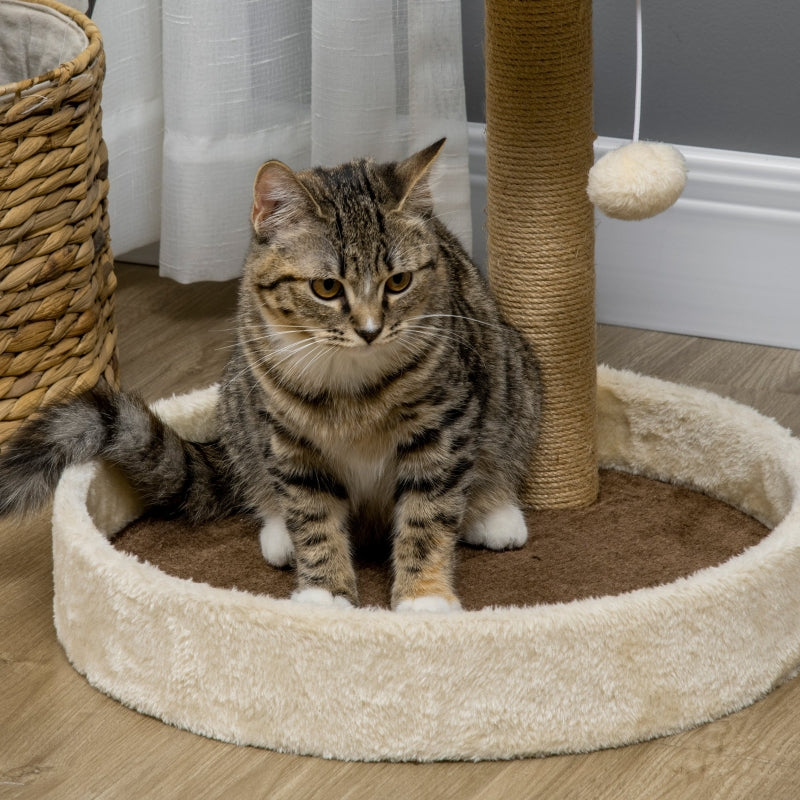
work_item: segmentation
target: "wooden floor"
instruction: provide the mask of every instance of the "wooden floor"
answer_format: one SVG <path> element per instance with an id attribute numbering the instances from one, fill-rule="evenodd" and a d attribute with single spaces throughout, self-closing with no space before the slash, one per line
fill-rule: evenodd
<path id="1" fill-rule="evenodd" d="M 800 798 L 800 678 L 790 682 L 750 708 L 696 730 L 644 744 L 590 754 L 508 762 L 416 764 L 339 763 L 228 745 L 178 730 L 127 709 L 91 688 L 69 665 L 55 637 L 52 620 L 51 560 L 47 514 L 23 522 L 0 522 L 0 798 L 248 798 L 420 798 L 469 800 L 473 798 L 574 798 L 580 800 L 657 800 L 661 798 L 763 798 L 785 800 Z M 123 384 L 140 391 L 149 399 L 202 386 L 215 380 L 225 359 L 236 289 L 233 284 L 181 286 L 158 278 L 151 268 L 119 265 L 118 319 Z M 800 433 L 800 352 L 602 326 L 599 331 L 599 359 L 604 363 L 714 390 L 749 404 Z"/>

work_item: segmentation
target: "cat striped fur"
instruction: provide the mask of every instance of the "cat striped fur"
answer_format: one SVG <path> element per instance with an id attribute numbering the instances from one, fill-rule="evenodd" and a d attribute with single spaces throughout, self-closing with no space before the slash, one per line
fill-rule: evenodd
<path id="1" fill-rule="evenodd" d="M 102 382 L 92 390 L 64 402 L 50 406 L 29 420 L 3 448 L 0 458 L 0 514 L 25 513 L 38 509 L 49 500 L 64 469 L 73 464 L 101 458 L 121 469 L 147 508 L 168 516 L 183 516 L 197 523 L 227 516 L 243 509 L 235 484 L 229 480 L 226 460 L 218 442 L 200 444 L 184 441 L 152 412 L 137 394 L 113 391 Z"/>
<path id="2" fill-rule="evenodd" d="M 298 601 L 345 605 L 359 602 L 352 551 L 376 539 L 390 542 L 394 576 L 391 605 L 398 610 L 453 610 L 459 607 L 454 582 L 455 546 L 459 539 L 497 549 L 522 546 L 528 534 L 517 497 L 536 442 L 541 394 L 535 358 L 520 334 L 504 322 L 480 272 L 433 211 L 427 176 L 443 140 L 399 163 L 377 164 L 368 159 L 295 173 L 278 161 L 266 162 L 256 176 L 252 214 L 253 237 L 240 288 L 236 342 L 222 382 L 218 412 L 219 440 L 205 445 L 183 441 L 133 396 L 99 390 L 48 411 L 24 427 L 0 460 L 0 510 L 14 510 L 45 499 L 65 465 L 98 455 L 122 468 L 149 506 L 201 520 L 245 509 L 261 519 L 261 548 L 267 562 L 296 568 Z"/>

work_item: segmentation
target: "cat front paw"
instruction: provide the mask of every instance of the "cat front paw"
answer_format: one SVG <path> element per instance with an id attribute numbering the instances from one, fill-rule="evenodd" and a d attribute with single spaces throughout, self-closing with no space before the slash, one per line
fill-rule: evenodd
<path id="1" fill-rule="evenodd" d="M 400 613 L 414 613 L 429 612 L 441 614 L 458 612 L 462 610 L 460 602 L 455 598 L 450 599 L 439 595 L 425 595 L 417 597 L 401 599 L 396 605 L 395 610 Z"/>
<path id="2" fill-rule="evenodd" d="M 283 568 L 291 564 L 294 557 L 294 546 L 283 519 L 279 517 L 271 517 L 264 520 L 259 536 L 261 552 L 267 562 L 274 567 Z"/>
<path id="3" fill-rule="evenodd" d="M 485 518 L 470 525 L 465 531 L 463 537 L 468 544 L 486 547 L 493 550 L 518 549 L 526 543 L 528 535 L 527 527 L 523 514 L 517 506 L 509 504 L 489 513 Z"/>
<path id="4" fill-rule="evenodd" d="M 353 608 L 353 604 L 348 599 L 342 595 L 334 595 L 327 590 L 317 587 L 310 587 L 296 590 L 291 596 L 291 600 L 298 603 L 323 607 L 348 608 Z"/>

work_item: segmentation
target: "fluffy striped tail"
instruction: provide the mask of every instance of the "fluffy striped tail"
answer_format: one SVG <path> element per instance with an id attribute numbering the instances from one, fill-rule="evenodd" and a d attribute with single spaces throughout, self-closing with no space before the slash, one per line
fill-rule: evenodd
<path id="1" fill-rule="evenodd" d="M 200 444 L 186 441 L 150 411 L 142 399 L 135 395 L 99 387 L 63 403 L 47 407 L 22 426 L 0 452 L 0 515 L 38 510 L 49 500 L 63 471 L 69 466 L 99 457 L 121 469 L 148 509 L 170 516 L 185 515 L 194 521 L 218 518 L 239 510 L 235 494 L 227 477 L 226 460 L 217 443 Z"/>

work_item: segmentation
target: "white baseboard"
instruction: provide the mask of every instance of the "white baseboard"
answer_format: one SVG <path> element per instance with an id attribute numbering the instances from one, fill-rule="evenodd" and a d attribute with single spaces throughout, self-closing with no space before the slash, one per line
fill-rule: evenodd
<path id="1" fill-rule="evenodd" d="M 614 221 L 597 212 L 596 244 L 597 316 L 598 322 L 800 349 L 800 159 L 680 146 L 689 166 L 689 179 L 683 195 L 671 209 L 649 220 L 633 222 Z M 473 252 L 479 264 L 486 264 L 485 218 L 486 186 L 484 125 L 470 124 L 470 162 L 473 220 Z M 595 147 L 597 157 L 625 142 L 601 137 Z"/>

